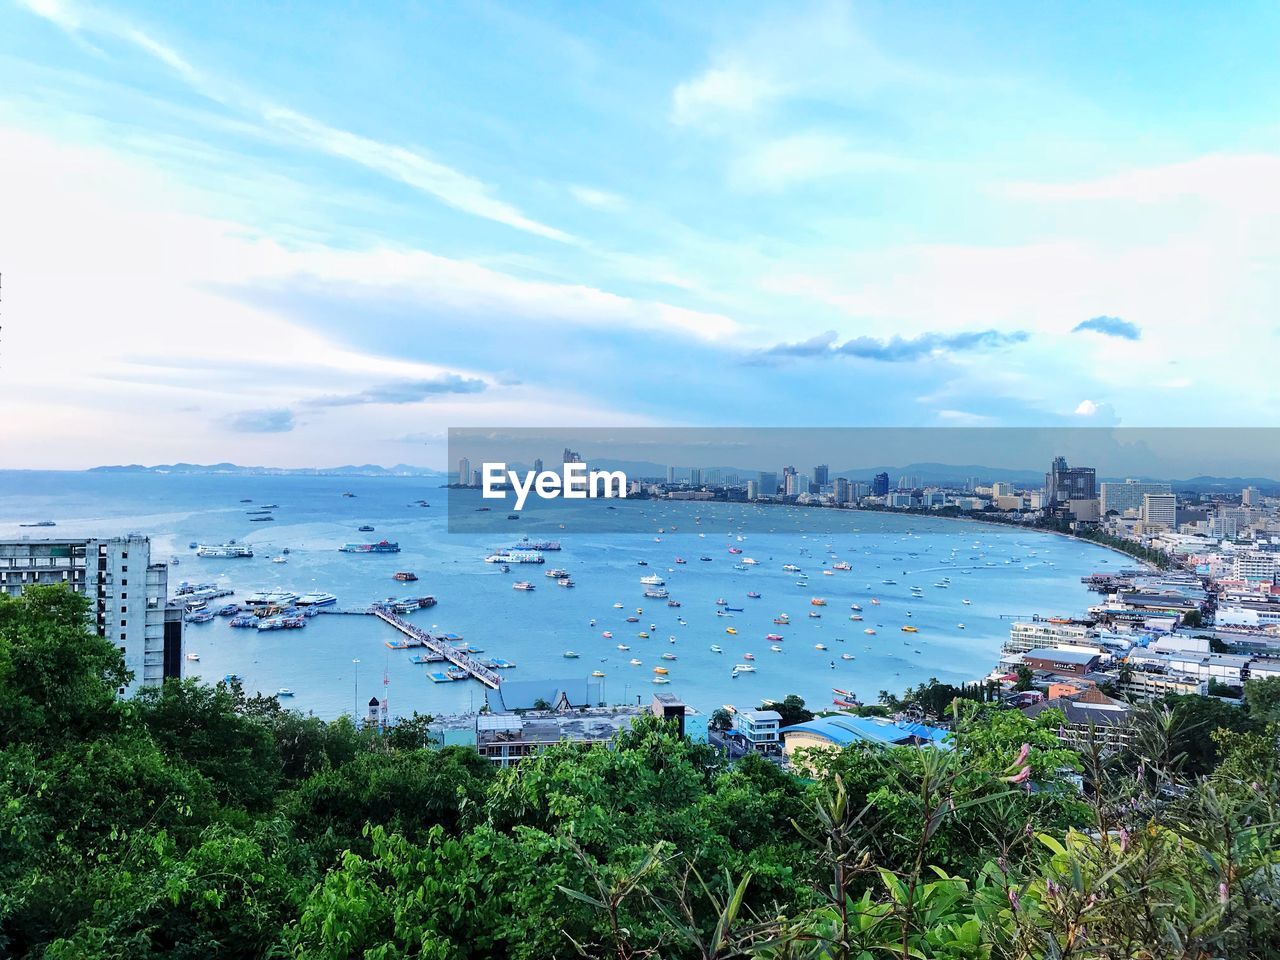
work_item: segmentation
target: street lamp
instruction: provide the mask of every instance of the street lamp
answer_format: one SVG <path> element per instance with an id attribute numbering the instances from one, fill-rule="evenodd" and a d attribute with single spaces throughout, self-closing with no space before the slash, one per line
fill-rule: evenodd
<path id="1" fill-rule="evenodd" d="M 359 717 L 358 710 L 358 668 L 361 661 L 357 658 L 352 660 L 354 667 L 353 692 L 353 721 L 358 721 Z"/>

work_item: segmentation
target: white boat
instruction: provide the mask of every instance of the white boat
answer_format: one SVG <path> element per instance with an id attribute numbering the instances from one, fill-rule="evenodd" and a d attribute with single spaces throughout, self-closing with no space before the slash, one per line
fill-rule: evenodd
<path id="1" fill-rule="evenodd" d="M 569 659 L 578 658 L 579 654 L 571 650 L 567 650 L 561 655 L 565 658 Z"/>
<path id="2" fill-rule="evenodd" d="M 336 603 L 338 599 L 335 595 L 328 593 L 318 592 L 301 595 L 296 601 L 299 606 L 328 606 Z"/>
<path id="3" fill-rule="evenodd" d="M 201 544 L 197 546 L 196 556 L 206 558 L 250 558 L 254 556 L 252 548 L 246 545 L 229 541 L 228 543 L 217 545 L 209 545 Z"/>
<path id="4" fill-rule="evenodd" d="M 756 671 L 756 669 L 754 665 L 747 663 L 741 663 L 735 665 L 733 669 L 735 673 L 752 673 Z"/>
<path id="5" fill-rule="evenodd" d="M 827 648 L 825 644 L 819 643 L 813 647 L 817 650 L 826 650 Z"/>
<path id="6" fill-rule="evenodd" d="M 666 677 L 658 676 L 653 678 L 651 682 L 655 684 L 666 684 L 670 683 L 670 679 Z"/>
<path id="7" fill-rule="evenodd" d="M 776 644 L 770 646 L 770 651 L 777 653 L 781 653 L 784 649 L 780 646 Z"/>
<path id="8" fill-rule="evenodd" d="M 642 661 L 636 658 L 632 658 L 628 663 L 633 666 L 638 666 L 642 664 Z"/>
<path id="9" fill-rule="evenodd" d="M 186 655 L 186 660 L 192 662 L 198 662 L 200 658 L 199 654 L 195 653 L 190 653 Z"/>
<path id="10" fill-rule="evenodd" d="M 273 606 L 286 607 L 294 605 L 299 599 L 298 595 L 291 591 L 260 591 L 249 595 L 243 600 L 244 604 L 251 607 L 256 606 Z"/>
<path id="11" fill-rule="evenodd" d="M 662 577 L 656 574 L 651 574 L 640 578 L 640 583 L 645 585 L 658 586 L 663 586 L 665 582 Z"/>
<path id="12" fill-rule="evenodd" d="M 710 646 L 710 651 L 718 654 L 723 653 L 722 648 L 718 645 L 714 644 Z"/>
<path id="13" fill-rule="evenodd" d="M 288 698 L 294 696 L 294 691 L 285 687 L 283 687 L 278 689 L 276 696 Z"/>
<path id="14" fill-rule="evenodd" d="M 512 584 L 513 589 L 523 591 L 533 591 L 535 588 L 532 583 L 525 581 L 520 581 Z"/>
<path id="15" fill-rule="evenodd" d="M 281 555 L 271 558 L 271 562 L 278 564 L 283 564 L 288 562 L 288 558 L 282 555 Z"/>
<path id="16" fill-rule="evenodd" d="M 849 654 L 844 652 L 841 656 L 841 660 L 853 660 L 855 659 L 854 655 Z"/>
<path id="17" fill-rule="evenodd" d="M 625 651 L 630 649 L 629 645 L 619 643 L 616 648 L 621 651 Z"/>

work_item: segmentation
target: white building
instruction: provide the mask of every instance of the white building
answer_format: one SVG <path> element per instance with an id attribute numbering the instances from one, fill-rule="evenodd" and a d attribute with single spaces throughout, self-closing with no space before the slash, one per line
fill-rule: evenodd
<path id="1" fill-rule="evenodd" d="M 132 536 L 111 539 L 27 540 L 0 541 L 0 592 L 17 597 L 29 586 L 62 584 L 89 598 L 91 622 L 96 633 L 118 646 L 134 679 L 118 692 L 131 695 L 138 687 L 160 685 L 165 679 L 181 677 L 183 658 L 183 628 L 181 607 L 167 605 L 167 565 L 150 563 L 150 543 L 146 537 Z"/>
<path id="2" fill-rule="evenodd" d="M 1247 551 L 1235 554 L 1233 566 L 1233 579 L 1256 582 L 1274 582 L 1277 572 L 1277 554 L 1257 551 Z"/>
<path id="3" fill-rule="evenodd" d="M 1089 646 L 1090 632 L 1084 625 L 1046 621 L 1019 621 L 1012 625 L 1009 638 L 1004 645 L 1004 651 L 1010 653 L 1024 653 L 1037 648 L 1068 646 Z"/>
<path id="4" fill-rule="evenodd" d="M 1166 482 L 1144 482 L 1128 479 L 1122 483 L 1106 482 L 1100 484 L 1100 511 L 1104 515 L 1112 510 L 1122 516 L 1130 514 L 1137 516 L 1143 507 L 1143 499 L 1146 494 L 1167 494 L 1172 492 L 1170 484 Z"/>
<path id="5" fill-rule="evenodd" d="M 1144 493 L 1142 498 L 1141 511 L 1141 517 L 1144 523 L 1154 526 L 1161 526 L 1171 530 L 1176 529 L 1176 495 L 1171 493 Z"/>
<path id="6" fill-rule="evenodd" d="M 772 710 L 743 710 L 736 713 L 734 717 L 734 731 L 754 750 L 767 753 L 776 751 L 780 745 L 780 714 Z"/>

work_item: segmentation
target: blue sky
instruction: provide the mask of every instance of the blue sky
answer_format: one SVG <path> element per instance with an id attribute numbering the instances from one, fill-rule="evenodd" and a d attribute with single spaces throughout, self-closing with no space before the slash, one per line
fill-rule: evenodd
<path id="1" fill-rule="evenodd" d="M 154 4 L 0 0 L 0 259 L 4 288 L 0 373 L 0 466 L 78 466 L 117 461 L 220 460 L 288 465 L 365 461 L 440 465 L 450 425 L 1272 425 L 1280 391 L 1273 370 L 1280 333 L 1280 8 L 1270 5 L 739 4 Z"/>

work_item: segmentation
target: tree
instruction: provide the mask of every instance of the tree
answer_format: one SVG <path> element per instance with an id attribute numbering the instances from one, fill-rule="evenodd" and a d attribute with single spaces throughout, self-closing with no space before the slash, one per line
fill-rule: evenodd
<path id="1" fill-rule="evenodd" d="M 732 728 L 733 722 L 732 717 L 728 710 L 721 707 L 715 709 L 710 716 L 708 726 L 710 730 L 721 732 L 727 731 Z"/>
<path id="2" fill-rule="evenodd" d="M 772 710 L 781 714 L 780 726 L 784 727 L 808 721 L 814 719 L 814 714 L 806 708 L 804 699 L 795 694 L 789 694 L 781 701 L 765 701 L 760 708 L 764 710 Z"/>
<path id="3" fill-rule="evenodd" d="M 1032 670 L 1024 664 L 1018 664 L 1015 669 L 1017 679 L 1013 687 L 1016 692 L 1028 691 L 1032 689 L 1034 676 Z"/>
<path id="4" fill-rule="evenodd" d="M 1280 677 L 1249 679 L 1244 686 L 1244 696 L 1250 715 L 1257 720 L 1265 723 L 1280 722 Z"/>

